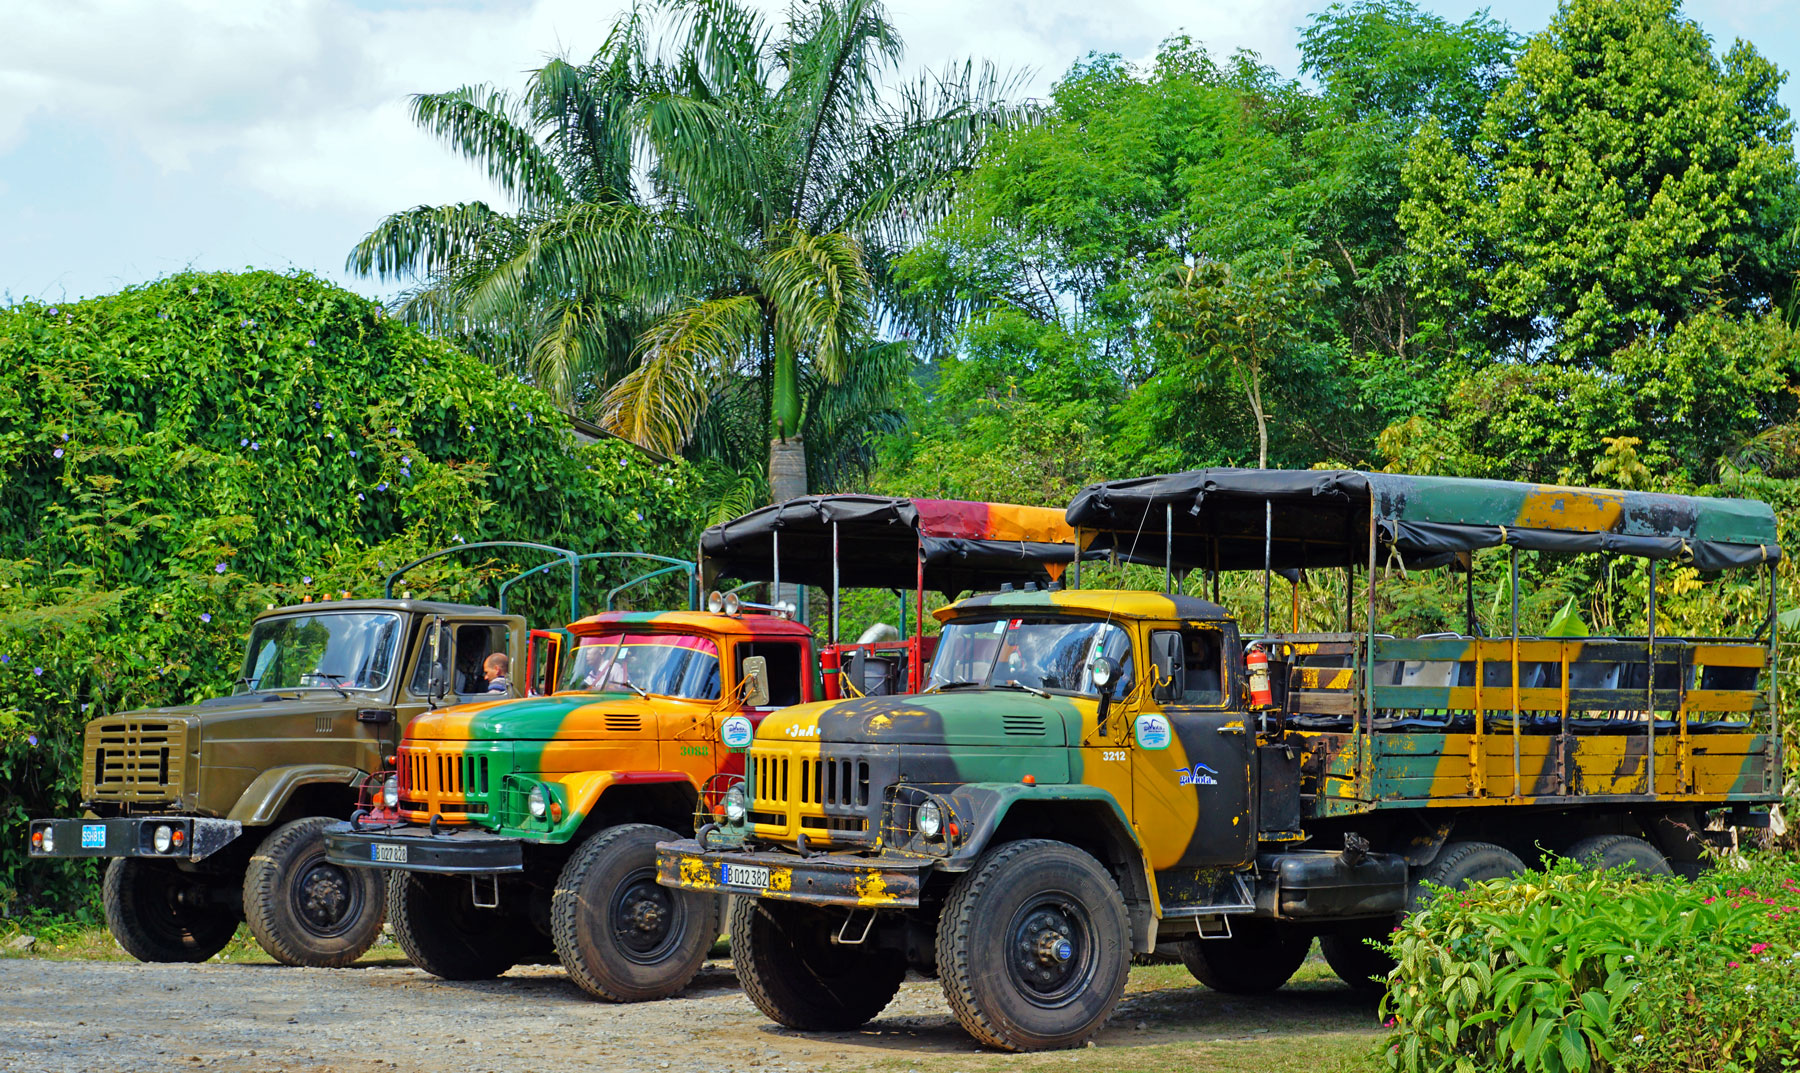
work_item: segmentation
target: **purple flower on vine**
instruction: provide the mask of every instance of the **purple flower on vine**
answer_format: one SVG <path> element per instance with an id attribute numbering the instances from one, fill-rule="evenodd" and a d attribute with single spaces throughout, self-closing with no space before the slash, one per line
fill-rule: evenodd
<path id="1" fill-rule="evenodd" d="M 381 482 L 376 486 L 376 491 L 380 492 L 388 489 L 388 482 Z"/>
<path id="2" fill-rule="evenodd" d="M 250 450 L 255 451 L 260 450 L 260 446 L 259 442 L 253 441 L 250 445 Z"/>
<path id="3" fill-rule="evenodd" d="M 66 432 L 61 434 L 61 440 L 66 443 L 70 438 L 70 434 Z"/>
<path id="4" fill-rule="evenodd" d="M 365 501 L 365 494 L 358 492 L 355 498 L 359 501 Z"/>
<path id="5" fill-rule="evenodd" d="M 225 573 L 228 568 L 225 562 L 221 561 L 216 564 L 214 568 L 215 573 L 221 575 Z"/>
<path id="6" fill-rule="evenodd" d="M 200 621 L 203 623 L 210 623 L 212 619 L 210 612 L 202 612 L 199 616 Z"/>
<path id="7" fill-rule="evenodd" d="M 64 457 L 64 448 L 58 447 L 52 451 L 53 458 L 59 459 Z"/>
<path id="8" fill-rule="evenodd" d="M 34 747 L 39 744 L 38 737 L 34 734 L 29 734 L 27 737 L 28 744 Z"/>
<path id="9" fill-rule="evenodd" d="M 310 339 L 306 342 L 306 347 L 316 347 L 316 340 Z"/>
<path id="10" fill-rule="evenodd" d="M 313 582 L 313 578 L 310 576 L 304 576 L 302 579 L 302 585 L 311 585 Z"/>
<path id="11" fill-rule="evenodd" d="M 410 478 L 411 474 L 409 469 L 404 468 L 400 470 L 401 475 L 404 477 Z"/>
<path id="12" fill-rule="evenodd" d="M 398 435 L 399 431 L 397 427 L 390 427 L 389 431 L 391 435 Z"/>
<path id="13" fill-rule="evenodd" d="M 44 672 L 44 667 L 38 666 L 34 668 L 34 675 L 41 677 Z"/>
<path id="14" fill-rule="evenodd" d="M 53 306 L 48 308 L 47 312 L 49 316 L 54 316 L 58 315 L 59 311 L 58 307 Z"/>
<path id="15" fill-rule="evenodd" d="M 356 458 L 359 457 L 359 452 L 353 449 L 349 453 L 352 458 Z"/>
<path id="16" fill-rule="evenodd" d="M 248 446 L 249 442 L 248 438 L 240 438 L 240 447 L 244 447 Z"/>
<path id="17" fill-rule="evenodd" d="M 10 663 L 11 655 L 6 655 L 0 654 L 0 664 L 5 664 Z"/>
<path id="18" fill-rule="evenodd" d="M 411 460 L 410 456 L 403 456 L 402 460 L 402 467 L 410 466 Z"/>

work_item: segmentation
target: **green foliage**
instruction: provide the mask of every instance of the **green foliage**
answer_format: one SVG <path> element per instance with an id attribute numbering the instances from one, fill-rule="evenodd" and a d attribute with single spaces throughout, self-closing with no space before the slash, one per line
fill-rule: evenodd
<path id="1" fill-rule="evenodd" d="M 1473 884 L 1466 890 L 1441 892 L 1397 930 L 1388 948 L 1398 962 L 1382 1007 L 1392 1027 L 1386 1050 L 1388 1068 L 1407 1071 L 1471 1071 L 1499 1068 L 1548 1073 L 1612 1070 L 1788 1070 L 1800 1063 L 1800 869 L 1789 856 L 1727 859 L 1693 884 L 1679 879 L 1642 879 L 1625 872 L 1595 873 L 1563 860 L 1544 874 Z"/>
<path id="2" fill-rule="evenodd" d="M 1511 77 L 1488 100 L 1473 144 L 1461 149 L 1452 124 L 1428 122 L 1414 143 L 1405 170 L 1407 197 L 1399 212 L 1419 276 L 1419 296 L 1471 346 L 1583 366 L 1716 302 L 1732 313 L 1761 309 L 1775 287 L 1785 287 L 1800 260 L 1782 240 L 1800 216 L 1792 122 L 1774 95 L 1785 76 L 1742 41 L 1717 58 L 1700 26 L 1681 17 L 1676 0 L 1566 0 L 1546 30 L 1530 39 Z"/>
<path id="3" fill-rule="evenodd" d="M 565 418 L 543 393 L 392 320 L 373 303 L 308 277 L 260 273 L 183 275 L 61 308 L 26 302 L 0 313 L 0 730 L 0 898 L 80 899 L 88 869 L 22 863 L 24 818 L 72 812 L 78 792 L 80 727 L 93 714 L 188 701 L 229 690 L 250 618 L 265 607 L 331 591 L 376 597 L 387 571 L 435 547 L 487 539 L 524 539 L 591 550 L 641 549 L 689 555 L 698 514 L 695 475 L 682 463 L 659 465 L 621 442 L 577 445 Z M 413 592 L 484 602 L 495 599 L 488 581 L 505 561 L 448 563 L 408 579 Z M 552 579 L 525 595 L 525 606 L 555 625 L 568 613 Z M 587 578 L 590 596 L 620 578 L 598 569 Z M 673 588 L 640 599 L 685 599 Z"/>

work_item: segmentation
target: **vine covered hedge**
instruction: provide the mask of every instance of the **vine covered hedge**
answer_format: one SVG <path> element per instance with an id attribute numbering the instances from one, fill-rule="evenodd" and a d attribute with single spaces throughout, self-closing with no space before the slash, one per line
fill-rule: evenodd
<path id="1" fill-rule="evenodd" d="M 589 550 L 648 550 L 689 556 L 700 516 L 696 477 L 684 463 L 659 463 L 620 443 L 580 444 L 545 394 L 384 316 L 377 304 L 304 274 L 185 274 L 72 305 L 22 303 L 0 311 L 0 912 L 20 902 L 71 905 L 88 898 L 90 868 L 25 862 L 23 823 L 30 816 L 69 814 L 80 789 L 79 733 L 86 718 L 109 711 L 184 702 L 230 689 L 249 621 L 261 609 L 325 591 L 377 596 L 386 569 L 438 547 L 487 539 L 525 539 Z M 460 562 L 408 580 L 418 594 L 491 602 L 491 571 Z M 546 618 L 561 621 L 553 585 L 526 598 Z M 589 595 L 611 582 L 596 570 L 585 579 Z"/>
<path id="2" fill-rule="evenodd" d="M 1544 873 L 1474 884 L 1463 890 L 1442 893 L 1396 931 L 1389 948 L 1399 963 L 1382 1006 L 1392 1031 L 1386 1045 L 1389 1068 L 1410 1073 L 1502 1069 L 1549 1073 L 1696 1071 L 1772 1073 L 1800 1068 L 1800 863 L 1784 852 L 1726 858 L 1696 881 L 1639 878 L 1623 872 L 1594 873 L 1565 860 Z"/>

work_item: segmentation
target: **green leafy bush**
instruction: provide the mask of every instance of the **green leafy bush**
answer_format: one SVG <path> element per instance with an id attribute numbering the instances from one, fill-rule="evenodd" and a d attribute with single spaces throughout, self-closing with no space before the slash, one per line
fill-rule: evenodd
<path id="1" fill-rule="evenodd" d="M 24 303 L 0 311 L 0 911 L 19 903 L 69 906 L 90 896 L 92 867 L 25 861 L 23 820 L 72 812 L 80 787 L 79 733 L 85 719 L 105 712 L 189 701 L 229 689 L 250 619 L 261 609 L 327 591 L 376 596 L 387 570 L 439 546 L 490 539 L 524 539 L 591 550 L 643 549 L 690 556 L 701 507 L 686 464 L 660 464 L 616 441 L 583 445 L 545 394 L 386 317 L 375 303 L 302 274 L 183 274 L 106 297 L 60 306 Z M 424 571 L 407 584 L 422 595 L 491 602 L 490 570 L 464 561 Z M 568 606 L 550 580 L 524 601 L 541 619 L 560 623 Z M 586 580 L 591 594 L 618 580 L 596 569 Z M 672 591 L 632 594 L 645 601 L 686 598 Z"/>
<path id="2" fill-rule="evenodd" d="M 1391 1069 L 1409 1071 L 1527 1070 L 1532 1071 L 1727 1071 L 1749 1073 L 1800 1068 L 1800 864 L 1785 855 L 1729 859 L 1697 881 L 1639 878 L 1623 872 L 1596 873 L 1562 861 L 1545 873 L 1475 884 L 1464 890 L 1441 893 L 1397 931 L 1389 947 L 1398 964 L 1382 1007 L 1391 1027 L 1386 1056 Z"/>

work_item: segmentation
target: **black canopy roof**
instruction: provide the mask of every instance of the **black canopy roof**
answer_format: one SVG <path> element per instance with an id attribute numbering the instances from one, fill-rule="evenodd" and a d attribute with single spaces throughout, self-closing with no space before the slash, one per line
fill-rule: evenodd
<path id="1" fill-rule="evenodd" d="M 1346 470 L 1262 470 L 1215 468 L 1096 484 L 1083 489 L 1070 504 L 1066 519 L 1077 529 L 1100 531 L 1093 546 L 1133 553 L 1141 560 L 1162 554 L 1166 525 L 1173 529 L 1173 564 L 1180 569 L 1258 570 L 1264 566 L 1265 524 L 1272 528 L 1271 565 L 1287 569 L 1367 564 L 1372 517 L 1380 562 L 1395 554 L 1410 566 L 1444 565 L 1475 549 L 1502 545 L 1564 553 L 1602 551 L 1689 563 L 1707 571 L 1775 562 L 1780 556 L 1773 511 L 1758 501 L 1459 478 L 1418 476 Z"/>

